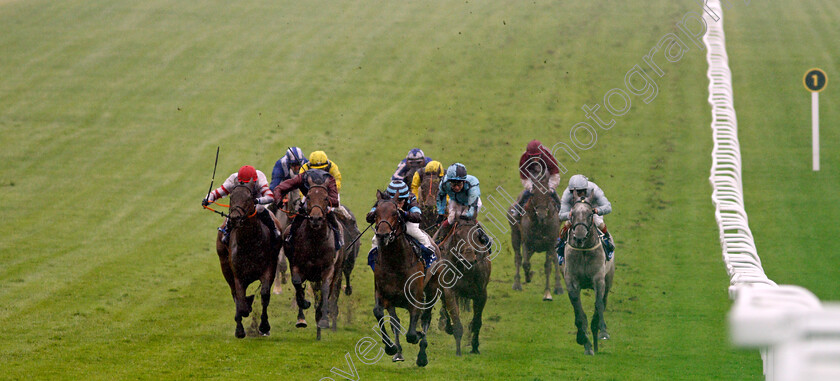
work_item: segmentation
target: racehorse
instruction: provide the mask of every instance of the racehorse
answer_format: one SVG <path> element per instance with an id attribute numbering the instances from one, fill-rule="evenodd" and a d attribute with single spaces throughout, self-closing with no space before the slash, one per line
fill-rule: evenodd
<path id="1" fill-rule="evenodd" d="M 343 227 L 343 234 L 345 256 L 342 267 L 342 271 L 346 280 L 345 295 L 352 295 L 352 288 L 350 282 L 350 276 L 355 266 L 355 262 L 362 242 L 357 238 L 361 233 L 358 228 L 355 216 L 344 204 L 343 208 L 347 211 L 349 218 L 340 219 Z M 339 277 L 338 282 L 338 288 L 341 289 L 341 280 Z M 349 244 L 355 242 L 351 245 Z"/>
<path id="2" fill-rule="evenodd" d="M 280 226 L 280 231 L 285 231 L 286 227 L 290 225 L 292 221 L 292 217 L 299 208 L 302 203 L 301 199 L 301 195 L 299 191 L 294 191 L 287 194 L 288 199 L 281 205 L 277 206 L 275 214 Z M 275 283 L 272 290 L 273 294 L 279 294 L 283 291 L 281 284 L 286 284 L 287 280 L 287 273 L 288 265 L 284 250 L 281 248 L 278 257 L 278 263 L 275 278 Z"/>
<path id="3" fill-rule="evenodd" d="M 420 229 L 427 232 L 436 226 L 436 218 L 437 214 L 436 205 L 436 200 L 439 184 L 441 179 L 437 172 L 426 172 L 423 168 L 416 172 L 420 175 L 421 182 L 418 189 L 417 199 L 422 213 L 422 220 L 420 224 Z"/>
<path id="4" fill-rule="evenodd" d="M 544 267 L 546 279 L 543 300 L 549 301 L 553 300 L 550 289 L 550 277 L 553 267 L 555 275 L 554 284 L 554 294 L 563 294 L 563 289 L 561 277 L 561 269 L 557 262 L 554 246 L 560 230 L 559 210 L 549 194 L 547 176 L 542 175 L 534 186 L 532 195 L 524 207 L 524 213 L 519 220 L 519 224 L 511 223 L 511 244 L 514 250 L 516 271 L 513 286 L 514 290 L 522 290 L 520 279 L 520 266 L 522 266 L 525 276 L 525 282 L 530 284 L 532 275 L 530 259 L 535 252 L 546 252 Z M 516 213 L 512 206 L 510 210 L 511 214 Z"/>
<path id="5" fill-rule="evenodd" d="M 427 343 L 426 336 L 431 319 L 433 305 L 426 305 L 437 295 L 442 295 L 447 308 L 451 309 L 455 325 L 454 333 L 456 340 L 457 350 L 456 354 L 460 355 L 460 341 L 462 330 L 453 293 L 448 288 L 440 287 L 439 280 L 442 272 L 427 274 L 423 260 L 416 255 L 406 236 L 406 226 L 395 201 L 386 193 L 377 190 L 377 198 L 375 216 L 375 230 L 379 253 L 376 259 L 374 270 L 375 300 L 374 315 L 378 322 L 386 354 L 393 356 L 392 361 L 403 361 L 402 350 L 399 340 L 400 332 L 405 332 L 407 342 L 412 344 L 419 343 L 420 350 L 415 364 L 422 367 L 428 364 L 426 352 Z M 396 306 L 408 310 L 410 318 L 408 330 L 404 331 L 396 314 Z M 392 342 L 385 328 L 384 313 L 386 309 L 389 314 L 395 341 Z M 420 318 L 422 331 L 416 332 L 418 320 Z"/>
<path id="6" fill-rule="evenodd" d="M 336 251 L 334 236 L 329 226 L 327 213 L 329 208 L 328 189 L 321 183 L 315 183 L 314 179 L 309 177 L 309 188 L 304 206 L 305 213 L 304 220 L 291 238 L 294 242 L 294 251 L 288 247 L 284 248 L 287 253 L 293 251 L 293 255 L 289 257 L 292 281 L 295 288 L 298 308 L 298 327 L 306 327 L 303 311 L 311 306 L 310 302 L 305 299 L 305 289 L 304 282 L 310 282 L 315 296 L 317 329 L 317 339 L 320 340 L 322 330 L 330 327 L 328 320 L 331 307 L 337 303 L 330 300 L 336 296 L 334 281 L 339 274 L 342 258 L 341 251 Z"/>
<path id="7" fill-rule="evenodd" d="M 613 260 L 607 261 L 597 227 L 594 222 L 594 212 L 593 207 L 588 199 L 582 197 L 574 203 L 571 212 L 569 236 L 565 249 L 565 268 L 564 275 L 570 301 L 574 309 L 577 332 L 577 343 L 584 346 L 585 354 L 592 355 L 598 351 L 598 339 L 609 339 L 604 316 L 608 295 L 611 288 L 615 269 Z M 595 293 L 595 311 L 590 326 L 594 343 L 594 350 L 585 330 L 586 315 L 581 305 L 580 295 L 581 289 L 593 289 Z"/>
<path id="8" fill-rule="evenodd" d="M 454 265 L 458 273 L 462 275 L 457 281 L 452 288 L 456 297 L 465 305 L 469 299 L 473 301 L 473 317 L 470 324 L 471 342 L 472 348 L 471 353 L 479 354 L 479 334 L 482 324 L 482 315 L 487 299 L 487 288 L 491 274 L 490 247 L 480 244 L 477 237 L 478 224 L 475 219 L 464 220 L 460 219 L 456 210 L 456 221 L 448 237 L 444 237 L 441 245 L 442 257 Z M 446 317 L 446 331 L 449 332 L 450 326 L 449 316 L 444 313 Z"/>
<path id="9" fill-rule="evenodd" d="M 227 227 L 230 231 L 229 244 L 222 243 L 223 232 L 217 234 L 216 246 L 223 275 L 229 285 L 236 307 L 235 319 L 236 323 L 235 337 L 244 338 L 246 334 L 241 322 L 243 317 L 248 317 L 252 310 L 254 295 L 246 296 L 246 289 L 252 282 L 259 280 L 261 284 L 260 293 L 262 305 L 261 321 L 259 327 L 259 333 L 264 336 L 269 335 L 270 327 L 267 312 L 271 294 L 270 289 L 274 280 L 277 263 L 277 252 L 271 249 L 270 237 L 273 233 L 256 218 L 256 207 L 254 200 L 259 193 L 255 181 L 238 185 L 230 193 L 230 211 Z"/>

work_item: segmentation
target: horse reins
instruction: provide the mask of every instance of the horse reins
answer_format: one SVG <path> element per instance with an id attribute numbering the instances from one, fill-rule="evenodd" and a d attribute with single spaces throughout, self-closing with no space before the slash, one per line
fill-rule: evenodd
<path id="1" fill-rule="evenodd" d="M 594 223 L 594 211 L 589 218 L 590 222 L 586 223 L 582 222 L 575 223 L 570 227 L 569 232 L 572 232 L 577 226 L 581 225 L 585 227 L 587 233 L 585 239 L 589 237 L 591 233 L 592 227 Z M 576 248 L 570 244 L 571 242 L 568 243 L 569 247 L 575 250 L 582 251 L 592 251 L 600 247 L 602 243 L 600 239 L 598 239 L 598 243 L 594 246 L 590 248 Z M 592 205 L 584 199 L 580 199 L 573 204 L 582 203 L 587 205 L 591 208 Z"/>

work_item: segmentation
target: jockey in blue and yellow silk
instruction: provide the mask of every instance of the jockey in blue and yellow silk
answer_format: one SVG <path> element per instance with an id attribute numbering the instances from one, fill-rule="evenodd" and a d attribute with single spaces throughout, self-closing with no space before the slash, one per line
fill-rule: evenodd
<path id="1" fill-rule="evenodd" d="M 302 165 L 308 163 L 308 161 L 299 147 L 288 147 L 284 156 L 277 160 L 272 171 L 272 179 L 269 188 L 273 190 L 280 183 L 293 177 L 299 173 Z"/>
<path id="2" fill-rule="evenodd" d="M 406 158 L 402 159 L 392 177 L 391 180 L 401 180 L 407 184 L 411 183 L 415 172 L 420 169 L 425 167 L 432 159 L 426 156 L 423 151 L 418 148 L 413 148 L 407 154 Z"/>

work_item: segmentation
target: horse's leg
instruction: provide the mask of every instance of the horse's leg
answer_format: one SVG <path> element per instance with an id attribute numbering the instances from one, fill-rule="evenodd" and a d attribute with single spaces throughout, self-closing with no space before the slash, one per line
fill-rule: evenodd
<path id="1" fill-rule="evenodd" d="M 381 303 L 378 295 L 377 295 L 373 312 L 374 316 L 379 324 L 379 328 L 383 343 L 385 344 L 385 350 L 386 354 L 390 356 L 394 356 L 398 351 L 398 349 L 394 342 L 391 340 L 386 329 L 384 319 L 384 309 Z"/>
<path id="2" fill-rule="evenodd" d="M 408 308 L 409 314 L 409 325 L 408 330 L 406 333 L 406 341 L 411 344 L 417 344 L 419 341 L 419 336 L 417 330 L 417 323 L 419 319 L 421 312 L 419 308 L 412 306 Z"/>
<path id="3" fill-rule="evenodd" d="M 270 301 L 271 293 L 271 289 L 275 279 L 275 271 L 277 266 L 272 266 L 269 264 L 263 274 L 261 281 L 261 297 L 262 307 L 261 322 L 259 328 L 259 333 L 263 336 L 268 336 L 271 328 L 268 319 L 267 309 Z"/>
<path id="4" fill-rule="evenodd" d="M 547 254 L 551 259 L 555 272 L 555 283 L 554 294 L 559 295 L 564 294 L 562 274 L 562 269 L 558 263 L 556 255 L 554 251 L 550 250 Z"/>
<path id="5" fill-rule="evenodd" d="M 285 284 L 287 282 L 286 278 L 286 274 L 288 267 L 286 259 L 283 248 L 282 247 L 278 255 L 278 263 L 276 269 L 275 279 L 272 292 L 275 294 L 282 294 L 282 288 L 281 284 Z"/>
<path id="6" fill-rule="evenodd" d="M 599 335 L 599 331 L 606 332 L 606 326 L 604 317 L 605 305 L 605 280 L 602 278 L 595 281 L 594 287 L 595 291 L 595 310 L 591 324 L 592 335 L 593 339 L 595 352 L 598 352 L 598 343 L 599 339 L 607 339 L 609 335 Z"/>
<path id="7" fill-rule="evenodd" d="M 585 350 L 585 354 L 590 355 L 594 355 L 594 351 L 592 349 L 592 345 L 589 340 L 584 327 L 587 321 L 586 315 L 582 307 L 580 297 L 580 289 L 578 285 L 574 284 L 570 284 L 567 279 L 567 290 L 570 301 L 574 309 L 575 315 L 575 324 L 577 331 L 576 339 L 578 344 L 583 345 Z"/>
<path id="8" fill-rule="evenodd" d="M 526 241 L 522 246 L 523 246 L 522 250 L 523 254 L 523 269 L 525 277 L 525 283 L 530 283 L 532 275 L 531 270 L 531 256 L 533 254 Z"/>
<path id="9" fill-rule="evenodd" d="M 343 269 L 343 273 L 346 280 L 345 295 L 352 295 L 352 287 L 350 281 L 350 277 L 353 270 L 355 266 L 355 261 L 359 251 L 354 247 L 350 247 L 352 248 L 348 248 L 347 256 L 344 263 Z"/>
<path id="10" fill-rule="evenodd" d="M 454 291 L 450 289 L 444 289 L 443 291 L 444 305 L 447 312 L 447 333 L 451 333 L 455 339 L 456 347 L 456 355 L 461 356 L 461 341 L 463 334 L 463 327 L 460 318 L 459 309 Z M 442 308 L 442 313 L 445 308 Z"/>
<path id="11" fill-rule="evenodd" d="M 603 301 L 604 311 L 605 311 L 607 304 L 609 293 L 612 287 L 613 275 L 613 271 L 608 271 L 605 277 L 605 283 Z M 605 320 L 602 316 L 601 322 L 602 324 L 600 328 L 601 330 L 601 339 L 606 340 L 610 338 L 606 325 Z"/>
<path id="12" fill-rule="evenodd" d="M 246 290 L 239 279 L 234 279 L 234 299 L 236 306 L 236 311 L 235 318 L 236 324 L 235 337 L 240 338 L 244 338 L 246 335 L 242 322 L 242 318 L 248 316 L 250 311 L 247 305 L 247 301 L 245 295 Z"/>
<path id="13" fill-rule="evenodd" d="M 303 282 L 298 272 L 296 267 L 293 267 L 291 273 L 292 271 L 292 283 L 295 289 L 296 299 L 297 305 L 299 310 L 297 324 L 296 322 L 296 327 L 301 328 L 306 328 L 307 324 L 304 315 L 303 310 L 310 308 L 310 302 L 305 300 L 305 290 Z"/>
<path id="14" fill-rule="evenodd" d="M 551 292 L 550 283 L 550 277 L 553 264 L 557 261 L 553 261 L 549 249 L 546 253 L 544 266 L 545 278 L 545 284 L 543 301 L 552 301 L 553 299 Z"/>
<path id="15" fill-rule="evenodd" d="M 513 290 L 521 291 L 522 289 L 520 278 L 520 268 L 522 265 L 521 244 L 521 233 L 519 227 L 515 225 L 511 227 L 511 244 L 514 251 L 515 263 L 515 267 L 516 269 L 513 286 Z"/>
<path id="16" fill-rule="evenodd" d="M 335 270 L 334 266 L 329 266 L 331 267 L 322 272 L 322 277 L 318 288 L 320 289 L 321 295 L 321 302 L 319 305 L 320 317 L 316 318 L 318 328 L 326 329 L 331 327 L 330 326 L 328 317 L 330 316 L 330 305 L 331 291 L 333 276 L 333 270 Z"/>
<path id="17" fill-rule="evenodd" d="M 316 340 L 321 340 L 321 331 L 322 327 L 320 323 L 322 320 L 326 320 L 326 316 L 324 312 L 324 306 L 327 302 L 322 291 L 323 281 L 317 283 L 313 283 L 312 287 L 313 287 L 314 298 L 315 308 L 315 313 L 316 327 Z"/>
<path id="18" fill-rule="evenodd" d="M 391 326 L 394 336 L 394 343 L 396 346 L 397 351 L 391 360 L 395 362 L 400 361 L 404 361 L 402 350 L 400 343 L 400 332 L 398 327 L 402 327 L 399 319 L 396 313 L 395 307 L 392 304 L 388 309 L 391 321 Z"/>
<path id="19" fill-rule="evenodd" d="M 479 333 L 482 326 L 482 315 L 487 299 L 486 288 L 477 298 L 473 300 L 473 317 L 470 328 L 472 335 L 472 348 L 471 353 L 480 354 L 479 347 Z"/>

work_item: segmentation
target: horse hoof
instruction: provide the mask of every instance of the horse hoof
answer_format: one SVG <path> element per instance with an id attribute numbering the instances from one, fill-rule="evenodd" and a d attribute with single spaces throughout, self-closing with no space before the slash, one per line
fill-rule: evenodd
<path id="1" fill-rule="evenodd" d="M 349 285 L 347 285 L 345 289 L 345 295 L 349 296 L 350 295 L 352 294 L 352 287 Z"/>
<path id="2" fill-rule="evenodd" d="M 245 337 L 246 335 L 244 328 L 238 326 L 235 332 L 235 337 L 239 339 L 241 339 Z"/>
<path id="3" fill-rule="evenodd" d="M 480 350 L 479 352 L 478 348 L 473 348 L 470 353 L 473 354 L 480 354 Z"/>
<path id="4" fill-rule="evenodd" d="M 397 345 L 386 345 L 385 347 L 385 351 L 387 355 L 396 356 L 398 353 L 399 352 L 397 347 L 395 346 Z M 395 360 L 393 361 L 398 361 L 396 360 Z"/>
<path id="5" fill-rule="evenodd" d="M 593 355 L 595 354 L 593 350 L 591 349 L 585 349 L 584 354 L 587 355 Z"/>
<path id="6" fill-rule="evenodd" d="M 396 353 L 392 358 L 392 362 L 400 362 L 404 361 L 404 358 L 401 353 Z"/>
<path id="7" fill-rule="evenodd" d="M 543 298 L 543 301 L 553 301 L 553 298 L 550 292 L 546 291 L 546 292 Z"/>
<path id="8" fill-rule="evenodd" d="M 306 328 L 308 325 L 305 319 L 298 319 L 298 320 L 295 326 L 298 328 Z"/>
<path id="9" fill-rule="evenodd" d="M 322 320 L 318 321 L 317 327 L 321 329 L 326 329 L 330 328 L 330 325 L 327 319 L 320 319 Z"/>
<path id="10" fill-rule="evenodd" d="M 520 283 L 515 283 L 512 288 L 516 291 L 522 291 L 522 287 Z"/>
<path id="11" fill-rule="evenodd" d="M 419 339 L 419 337 L 417 334 L 411 333 L 406 335 L 406 339 L 408 343 L 413 344 L 414 344 L 418 343 Z"/>
<path id="12" fill-rule="evenodd" d="M 260 331 L 259 334 L 264 337 L 270 336 L 270 332 L 268 331 L 264 332 Z"/>
<path id="13" fill-rule="evenodd" d="M 599 335 L 599 339 L 604 340 L 609 340 L 610 338 L 610 336 L 608 332 L 603 332 Z"/>
<path id="14" fill-rule="evenodd" d="M 426 354 L 424 353 L 422 353 L 418 355 L 417 361 L 416 363 L 418 367 L 424 367 L 428 364 L 428 360 Z"/>

